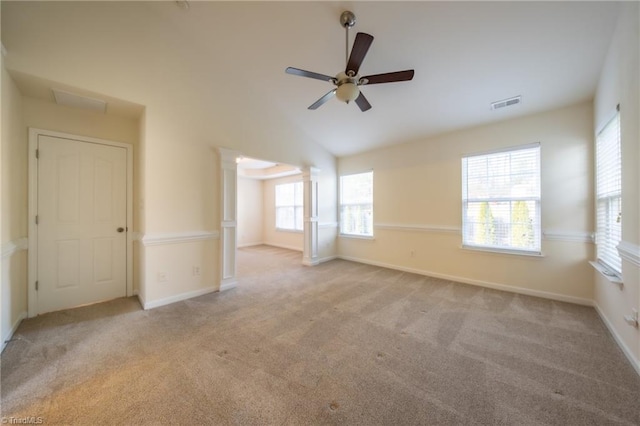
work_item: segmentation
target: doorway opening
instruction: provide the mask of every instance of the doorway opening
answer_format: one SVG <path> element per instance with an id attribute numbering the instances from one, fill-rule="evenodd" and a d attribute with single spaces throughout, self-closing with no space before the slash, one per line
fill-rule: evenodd
<path id="1" fill-rule="evenodd" d="M 237 151 L 219 147 L 220 175 L 221 228 L 220 237 L 220 292 L 237 286 L 237 263 L 238 193 L 238 166 L 243 160 L 243 156 Z M 318 181 L 319 169 L 308 166 L 301 170 L 295 167 L 266 162 L 262 160 L 256 160 L 263 162 L 262 167 L 255 166 L 253 171 L 243 173 L 254 175 L 273 176 L 263 170 L 269 170 L 278 173 L 301 175 L 303 204 L 302 264 L 309 266 L 318 265 Z M 271 209 L 265 205 L 263 196 L 263 211 Z M 295 202 L 293 206 L 293 220 L 295 224 Z M 274 205 L 275 203 L 275 184 L 274 186 Z M 251 170 L 248 166 L 242 168 Z M 252 163 L 248 159 L 246 163 Z"/>
<path id="2" fill-rule="evenodd" d="M 241 278 L 250 269 L 255 269 L 256 264 L 250 259 L 255 259 L 255 255 L 262 252 L 267 253 L 275 249 L 287 254 L 288 258 L 302 260 L 304 248 L 304 185 L 302 171 L 296 166 L 247 157 L 238 157 L 237 162 L 237 223 L 238 273 Z"/>

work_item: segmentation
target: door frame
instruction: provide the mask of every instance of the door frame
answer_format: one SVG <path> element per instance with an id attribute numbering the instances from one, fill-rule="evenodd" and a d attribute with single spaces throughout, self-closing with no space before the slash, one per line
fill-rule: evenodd
<path id="1" fill-rule="evenodd" d="M 37 144 L 39 135 L 50 137 L 69 139 L 85 143 L 98 144 L 122 148 L 126 149 L 126 218 L 128 231 L 126 233 L 126 297 L 133 296 L 133 148 L 131 144 L 90 137 L 34 128 L 29 128 L 28 167 L 28 278 L 27 282 L 28 318 L 38 315 L 36 282 L 38 278 L 37 272 L 38 258 L 37 245 L 38 237 L 38 228 L 35 222 L 35 218 L 38 211 L 38 165 L 36 155 Z"/>

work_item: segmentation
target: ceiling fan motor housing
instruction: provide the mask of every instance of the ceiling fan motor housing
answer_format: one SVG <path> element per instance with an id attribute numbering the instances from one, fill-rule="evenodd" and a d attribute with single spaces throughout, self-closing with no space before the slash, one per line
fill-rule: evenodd
<path id="1" fill-rule="evenodd" d="M 352 83 L 358 85 L 359 80 L 359 76 L 357 75 L 348 75 L 344 72 L 339 72 L 341 73 L 338 73 L 335 79 L 336 79 L 336 84 L 338 87 L 346 83 Z"/>

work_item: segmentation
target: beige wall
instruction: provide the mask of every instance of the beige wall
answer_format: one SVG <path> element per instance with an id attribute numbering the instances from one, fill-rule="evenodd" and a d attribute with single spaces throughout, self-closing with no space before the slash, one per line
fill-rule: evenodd
<path id="1" fill-rule="evenodd" d="M 622 244 L 626 249 L 622 264 L 623 286 L 614 285 L 598 272 L 594 271 L 595 279 L 595 302 L 598 309 L 615 336 L 640 374 L 640 332 L 638 328 L 629 326 L 622 317 L 632 314 L 632 309 L 638 309 L 640 305 L 640 104 L 639 63 L 640 45 L 639 22 L 640 8 L 637 2 L 623 3 L 618 24 L 601 73 L 594 104 L 595 114 L 593 131 L 594 135 L 614 112 L 617 104 L 620 104 L 622 164 Z"/>
<path id="2" fill-rule="evenodd" d="M 27 236 L 27 153 L 28 149 L 27 138 L 27 131 L 24 125 L 23 114 L 24 101 L 14 81 L 3 67 L 2 72 L 3 97 L 2 102 L 2 163 L 3 178 L 2 195 L 4 199 L 2 213 L 3 243 Z"/>
<path id="3" fill-rule="evenodd" d="M 27 311 L 27 253 L 26 249 L 27 221 L 27 134 L 23 119 L 23 103 L 21 95 L 15 83 L 6 70 L 3 63 L 1 67 L 2 103 L 1 155 L 2 161 L 2 262 L 0 308 L 1 342 L 5 342 Z"/>
<path id="4" fill-rule="evenodd" d="M 277 230 L 275 226 L 276 221 L 275 214 L 275 186 L 283 183 L 298 182 L 302 181 L 302 175 L 297 175 L 282 178 L 266 180 L 263 183 L 263 226 L 262 224 L 264 243 L 266 244 L 296 250 L 303 251 L 304 235 L 302 231 L 289 231 Z"/>
<path id="5" fill-rule="evenodd" d="M 247 178 L 239 176 L 238 178 L 237 193 L 238 197 L 237 201 L 238 227 L 237 243 L 238 247 L 260 244 L 263 244 L 263 184 L 261 180 Z"/>
<path id="6" fill-rule="evenodd" d="M 215 147 L 234 149 L 245 156 L 304 167 L 313 166 L 321 170 L 320 221 L 336 222 L 336 159 L 276 109 L 269 107 L 271 101 L 257 81 L 248 77 L 242 90 L 214 77 L 214 72 L 234 73 L 251 71 L 234 69 L 232 56 L 238 53 L 222 39 L 212 41 L 220 47 L 218 56 L 203 56 L 198 46 L 203 40 L 188 39 L 189 49 L 184 48 L 185 38 L 166 31 L 165 19 L 148 19 L 149 7 L 142 2 L 100 3 L 2 3 L 3 15 L 11 13 L 11 19 L 4 18 L 3 34 L 10 57 L 9 69 L 94 93 L 99 93 L 145 106 L 144 133 L 140 183 L 140 230 L 147 237 L 220 231 L 219 159 Z M 136 258 L 144 262 L 139 292 L 146 292 L 145 300 L 152 302 L 154 297 L 162 297 L 166 300 L 215 288 L 219 280 L 219 250 L 217 241 L 207 241 L 194 250 L 183 249 L 183 243 L 166 244 L 162 250 L 155 246 L 138 245 Z M 207 253 L 200 282 L 186 285 L 179 277 L 187 278 L 178 263 L 191 265 L 202 261 L 202 253 Z M 323 237 L 323 252 L 332 254 L 336 252 L 335 241 Z M 162 270 L 176 280 L 161 284 L 155 277 Z M 140 32 L 139 20 L 145 20 L 144 36 Z M 113 31 L 114 22 L 118 22 L 118 31 Z M 257 117 L 249 123 L 248 116 Z M 178 55 L 166 55 L 169 50 Z"/>
<path id="7" fill-rule="evenodd" d="M 339 254 L 345 257 L 451 279 L 588 304 L 593 297 L 593 276 L 587 261 L 592 258 L 593 246 L 588 240 L 593 228 L 592 164 L 593 160 L 592 108 L 590 102 L 575 106 L 443 135 L 420 142 L 408 144 L 339 159 L 340 175 L 374 169 L 374 240 L 340 237 Z M 461 249 L 461 158 L 464 154 L 534 143 L 541 143 L 542 225 L 548 237 L 542 240 L 543 258 L 481 252 Z"/>
<path id="8" fill-rule="evenodd" d="M 24 108 L 25 126 L 31 127 L 103 139 L 131 144 L 136 148 L 139 138 L 139 126 L 138 119 L 116 116 L 62 106 L 34 98 L 25 97 L 23 102 Z"/>
<path id="9" fill-rule="evenodd" d="M 244 156 L 300 166 L 311 165 L 321 169 L 320 220 L 336 221 L 335 177 L 336 173 L 336 159 L 325 150 L 287 123 L 282 123 L 278 130 L 267 135 L 257 132 L 262 123 L 248 123 L 231 131 L 225 127 L 228 112 L 220 110 L 219 99 L 210 97 L 199 88 L 180 85 L 150 84 L 146 82 L 132 91 L 132 101 L 146 106 L 145 113 L 144 149 L 141 169 L 145 170 L 141 183 L 144 238 L 154 238 L 169 235 L 190 235 L 220 231 L 220 171 L 217 147 L 231 148 Z M 220 281 L 220 259 L 219 240 L 195 243 L 199 249 L 186 248 L 184 243 L 173 242 L 162 247 L 139 244 L 137 258 L 145 260 L 139 290 L 147 307 L 218 289 Z M 289 247 L 302 247 L 302 235 L 293 234 L 281 239 L 264 241 Z M 202 275 L 194 281 L 188 268 L 180 268 L 178 264 L 195 266 L 202 264 Z M 335 240 L 324 240 L 323 251 L 335 254 Z M 268 109 L 262 114 L 265 121 L 280 121 Z M 157 277 L 161 271 L 172 279 L 161 283 Z M 142 97 L 134 97 L 143 89 Z M 162 85 L 163 91 L 156 90 Z"/>

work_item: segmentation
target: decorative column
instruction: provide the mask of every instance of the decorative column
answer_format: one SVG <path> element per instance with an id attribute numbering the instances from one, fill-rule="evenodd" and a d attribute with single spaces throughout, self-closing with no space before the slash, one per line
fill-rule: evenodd
<path id="1" fill-rule="evenodd" d="M 237 224 L 237 165 L 236 160 L 241 153 L 224 148 L 218 148 L 220 163 L 220 195 L 221 217 L 220 246 L 220 292 L 234 287 L 237 285 L 236 251 L 237 242 L 236 238 Z"/>
<path id="2" fill-rule="evenodd" d="M 312 167 L 308 167 L 303 170 L 304 216 L 304 237 L 303 260 L 303 264 L 309 266 L 317 265 L 319 263 L 318 256 L 318 179 L 319 169 Z"/>

